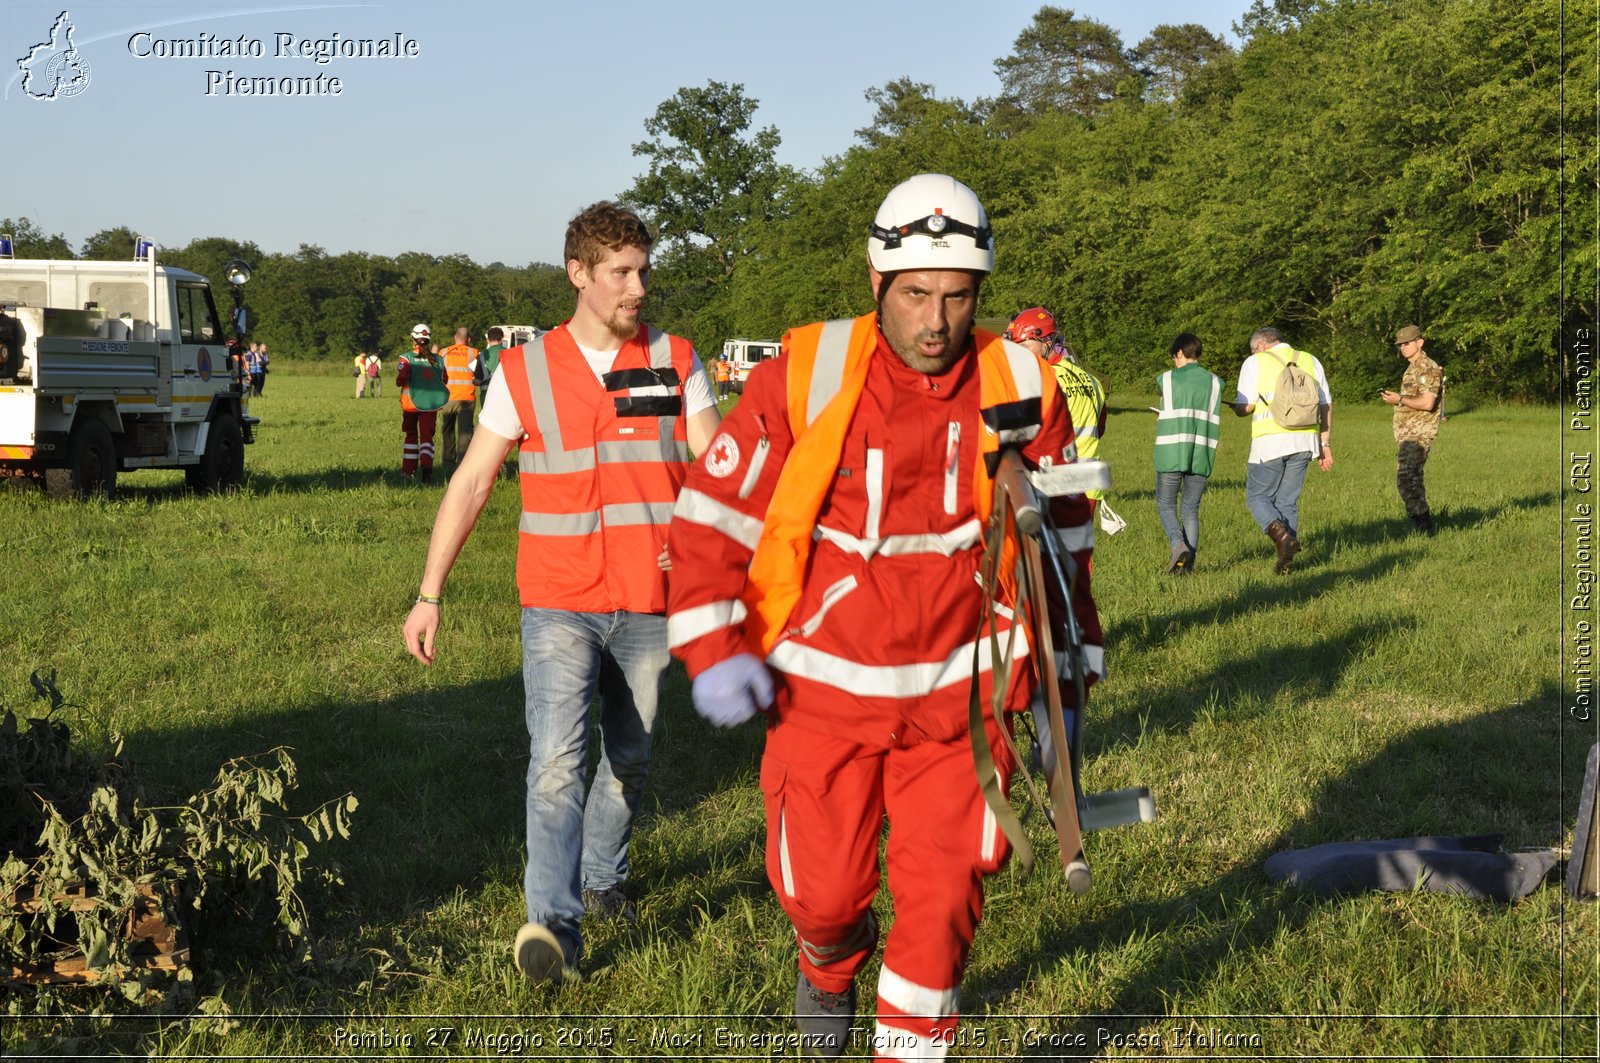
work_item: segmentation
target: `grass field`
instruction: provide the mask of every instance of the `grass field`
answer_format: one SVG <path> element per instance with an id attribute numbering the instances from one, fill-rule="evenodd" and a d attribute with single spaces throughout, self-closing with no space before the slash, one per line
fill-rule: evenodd
<path id="1" fill-rule="evenodd" d="M 1388 407 L 1337 408 L 1334 471 L 1311 474 L 1303 500 L 1301 569 L 1274 578 L 1270 543 L 1251 522 L 1242 497 L 1249 425 L 1230 416 L 1205 504 L 1199 573 L 1172 579 L 1153 503 L 1149 398 L 1116 394 L 1106 443 L 1126 532 L 1099 542 L 1093 580 L 1106 626 L 1110 678 L 1096 690 L 1086 730 L 1086 788 L 1152 787 L 1161 813 L 1155 824 L 1090 835 L 1095 889 L 1075 897 L 1047 858 L 1026 882 L 1011 871 L 993 878 L 964 990 L 959 1058 L 1595 1058 L 1597 910 L 1570 900 L 1556 878 L 1512 906 L 1418 892 L 1322 900 L 1267 880 L 1261 866 L 1270 853 L 1332 840 L 1497 832 L 1509 848 L 1570 846 L 1584 757 L 1596 734 L 1564 716 L 1559 689 L 1562 455 L 1554 410 L 1487 407 L 1454 411 L 1427 468 L 1442 531 L 1434 541 L 1409 534 L 1395 490 Z M 28 989 L 9 989 L 4 1052 L 180 1058 L 436 1057 L 744 1059 L 768 1056 L 790 1024 L 795 946 L 761 869 L 760 730 L 715 731 L 695 716 L 676 665 L 660 721 L 651 795 L 632 853 L 639 925 L 592 928 L 585 978 L 556 987 L 521 983 L 508 954 L 521 914 L 523 732 L 514 560 L 515 490 L 498 490 L 450 581 L 439 664 L 427 670 L 405 655 L 399 637 L 441 490 L 402 483 L 396 399 L 355 402 L 347 378 L 297 375 L 284 366 L 251 410 L 264 419 L 241 494 L 206 499 L 185 493 L 178 473 L 126 474 L 116 504 L 57 504 L 18 486 L 0 490 L 6 580 L 0 599 L 0 703 L 25 708 L 31 670 L 55 668 L 70 699 L 117 724 L 143 777 L 176 793 L 193 792 L 225 758 L 287 743 L 301 766 L 300 808 L 351 790 L 361 799 L 353 838 L 324 850 L 344 866 L 345 888 L 314 898 L 318 962 L 297 970 L 239 928 L 193 938 L 200 1017 L 186 1014 L 40 1015 Z M 114 999 L 87 991 L 53 1007 L 118 1012 Z"/>

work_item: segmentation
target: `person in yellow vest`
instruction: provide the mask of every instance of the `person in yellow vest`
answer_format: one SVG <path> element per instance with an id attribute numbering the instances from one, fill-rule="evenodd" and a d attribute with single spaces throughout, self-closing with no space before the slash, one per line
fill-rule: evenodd
<path id="1" fill-rule="evenodd" d="M 366 352 L 359 352 L 354 358 L 353 370 L 355 378 L 355 396 L 358 400 L 364 397 L 367 383 L 367 375 L 368 357 Z"/>
<path id="2" fill-rule="evenodd" d="M 779 357 L 754 366 L 736 407 L 681 493 L 670 537 L 669 633 L 674 652 L 688 665 L 696 711 L 721 727 L 761 718 L 767 731 L 759 778 L 767 809 L 766 873 L 797 935 L 798 961 L 794 1009 L 802 1051 L 830 1057 L 847 1051 L 856 1025 L 856 978 L 877 951 L 880 830 L 888 817 L 887 868 L 895 906 L 876 987 L 877 1026 L 865 1025 L 882 1059 L 939 1059 L 957 1035 L 959 988 L 982 908 L 983 881 L 1005 864 L 1011 850 L 981 789 L 973 739 L 993 746 L 1001 790 L 1016 767 L 1002 725 L 1028 708 L 1036 683 L 1023 667 L 996 693 L 980 567 L 993 497 L 990 460 L 1012 447 L 1032 469 L 1074 460 L 1073 427 L 1048 365 L 1024 348 L 972 327 L 981 285 L 995 261 L 988 219 L 974 191 L 951 176 L 922 173 L 889 191 L 869 232 L 867 275 L 878 309 L 861 317 L 807 325 L 786 333 Z M 1083 633 L 1083 669 L 1102 673 L 1102 636 L 1086 574 L 1095 533 L 1082 495 L 1054 499 L 1051 511 L 1078 573 L 1072 606 Z M 1006 647 L 1018 602 L 997 588 L 995 636 Z M 1004 703 L 973 735 L 968 691 L 975 680 L 982 704 Z"/>
<path id="3" fill-rule="evenodd" d="M 1238 416 L 1252 416 L 1252 441 L 1247 464 L 1247 503 L 1251 514 L 1276 548 L 1275 574 L 1292 572 L 1301 544 L 1298 538 L 1298 502 L 1310 462 L 1316 460 L 1323 471 L 1331 471 L 1334 462 L 1331 447 L 1331 398 L 1324 369 L 1317 359 L 1286 344 L 1277 328 L 1263 327 L 1250 335 L 1250 354 L 1241 367 L 1233 409 Z M 1315 424 L 1291 428 L 1279 425 L 1270 408 L 1282 371 L 1292 361 L 1313 376 L 1319 399 Z"/>
<path id="4" fill-rule="evenodd" d="M 576 309 L 565 325 L 500 355 L 499 372 L 490 381 L 478 431 L 444 494 L 431 538 L 419 593 L 402 631 L 408 651 L 426 665 L 436 660 L 445 582 L 491 492 L 508 451 L 516 447 L 522 498 L 517 574 L 522 616 L 525 716 L 531 743 L 526 789 L 526 920 L 513 941 L 513 959 L 524 976 L 537 981 L 560 979 L 577 964 L 583 947 L 580 924 L 586 910 L 598 917 L 632 919 L 634 904 L 625 891 L 630 833 L 643 798 L 662 675 L 670 659 L 666 627 L 667 529 L 691 456 L 706 451 L 720 421 L 705 369 L 688 341 L 650 327 L 641 320 L 653 238 L 636 213 L 603 201 L 580 212 L 567 227 L 566 272 L 576 294 Z M 598 691 L 602 757 L 585 798 L 591 705 Z"/>
<path id="5" fill-rule="evenodd" d="M 1097 459 L 1107 416 L 1106 392 L 1098 377 L 1079 364 L 1075 354 L 1060 331 L 1053 315 L 1043 307 L 1033 307 L 1023 311 L 1013 319 L 1005 334 L 1006 338 L 1019 343 L 1046 361 L 1051 367 L 1058 385 L 1066 399 L 1074 430 L 1078 457 L 1083 460 Z M 1103 489 L 1095 488 L 1085 492 L 1093 509 L 1105 498 Z"/>
<path id="6" fill-rule="evenodd" d="M 477 392 L 474 380 L 478 350 L 469 344 L 470 331 L 463 326 L 455 331 L 454 342 L 440 353 L 445 365 L 449 399 L 440 411 L 440 430 L 443 462 L 447 477 L 469 447 L 472 436 Z"/>

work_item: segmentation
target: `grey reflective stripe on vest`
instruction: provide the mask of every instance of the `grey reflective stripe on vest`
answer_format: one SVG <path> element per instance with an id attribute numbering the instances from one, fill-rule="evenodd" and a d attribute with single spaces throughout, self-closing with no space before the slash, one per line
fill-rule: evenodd
<path id="1" fill-rule="evenodd" d="M 586 536 L 594 534 L 600 528 L 600 515 L 594 512 L 572 514 L 532 512 L 524 511 L 519 521 L 519 530 L 523 533 L 548 536 Z"/>
<path id="2" fill-rule="evenodd" d="M 573 514 L 524 511 L 519 522 L 520 531 L 530 534 L 548 536 L 588 536 L 598 531 L 602 524 L 615 527 L 651 525 L 667 526 L 672 518 L 674 503 L 633 503 L 606 505 L 599 511 Z"/>
<path id="3" fill-rule="evenodd" d="M 1002 340 L 1003 348 L 1010 364 L 1011 374 L 1017 388 L 1019 400 L 1042 397 L 1043 371 L 1040 367 L 1040 360 L 1028 350 L 1008 340 Z M 1054 387 L 1053 377 L 1051 382 Z"/>
<path id="4" fill-rule="evenodd" d="M 855 319 L 840 319 L 825 322 L 822 327 L 811 378 L 806 410 L 807 426 L 815 422 L 822 411 L 840 390 Z"/>
<path id="5" fill-rule="evenodd" d="M 1049 371 L 1031 351 L 1011 341 L 1002 339 L 1002 349 L 1007 358 L 1011 376 L 1018 391 L 1018 400 L 1042 399 L 1045 376 Z M 1042 428 L 1042 424 L 1034 424 L 1024 428 L 1004 430 L 997 433 L 1000 445 L 1026 444 L 1036 438 Z M 1049 378 L 1050 386 L 1055 387 L 1056 383 L 1052 374 Z"/>
<path id="6" fill-rule="evenodd" d="M 567 451 L 562 444 L 559 418 L 554 399 L 554 392 L 545 345 L 542 336 L 524 345 L 524 364 L 537 426 L 523 426 L 531 437 L 536 427 L 545 447 L 543 451 L 519 450 L 518 466 L 520 472 L 538 474 L 560 474 L 594 470 L 596 454 L 590 449 Z"/>
<path id="7" fill-rule="evenodd" d="M 602 520 L 608 526 L 666 525 L 670 523 L 674 507 L 673 501 L 662 503 L 631 503 L 606 505 L 602 507 Z"/>
<path id="8" fill-rule="evenodd" d="M 659 447 L 643 460 L 653 460 L 657 458 L 663 461 L 688 463 L 690 459 L 687 443 L 675 440 L 676 417 L 668 416 L 659 419 Z M 649 326 L 647 334 L 651 367 L 659 371 L 673 367 L 670 335 L 658 329 Z M 679 382 L 680 394 L 684 394 L 686 403 L 687 378 Z M 602 455 L 601 461 L 616 460 L 642 460 L 638 459 L 612 459 Z"/>
<path id="9" fill-rule="evenodd" d="M 597 443 L 596 450 L 600 463 L 642 463 L 686 461 L 686 456 L 679 457 L 681 446 L 672 436 L 663 439 L 632 441 L 605 441 Z"/>

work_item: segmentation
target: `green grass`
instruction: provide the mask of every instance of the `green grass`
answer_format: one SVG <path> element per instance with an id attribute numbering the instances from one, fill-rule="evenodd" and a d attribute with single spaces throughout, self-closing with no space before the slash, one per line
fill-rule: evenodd
<path id="1" fill-rule="evenodd" d="M 1074 897 L 1047 858 L 1029 881 L 1009 871 L 993 879 L 964 988 L 961 1057 L 1593 1056 L 1597 912 L 1570 901 L 1555 879 L 1511 907 L 1420 893 L 1319 900 L 1266 880 L 1261 862 L 1279 850 L 1353 838 L 1504 832 L 1507 846 L 1569 846 L 1583 758 L 1594 735 L 1563 717 L 1558 676 L 1561 458 L 1550 409 L 1481 407 L 1452 415 L 1427 470 L 1442 533 L 1434 541 L 1409 535 L 1395 490 L 1387 407 L 1336 409 L 1336 470 L 1311 473 L 1303 500 L 1301 569 L 1274 578 L 1271 547 L 1243 505 L 1247 423 L 1230 417 L 1205 503 L 1199 573 L 1173 580 L 1152 500 L 1151 431 L 1145 400 L 1118 394 L 1105 445 L 1127 531 L 1099 542 L 1093 580 L 1108 634 L 1109 679 L 1097 689 L 1087 728 L 1087 788 L 1150 785 L 1161 809 L 1158 823 L 1089 836 L 1094 891 Z M 31 669 L 53 667 L 70 698 L 123 730 L 140 774 L 160 788 L 191 793 L 224 758 L 288 743 L 302 768 L 301 808 L 349 790 L 361 798 L 353 839 L 324 851 L 343 864 L 347 887 L 314 900 L 319 962 L 294 971 L 251 935 L 194 926 L 197 994 L 236 1017 L 39 1015 L 29 990 L 11 991 L 5 1050 L 209 1057 L 520 1055 L 535 1058 L 750 1058 L 768 1050 L 718 1047 L 717 1029 L 775 1037 L 789 1031 L 795 947 L 763 872 L 758 729 L 718 732 L 695 717 L 676 666 L 660 722 L 651 794 L 633 852 L 639 926 L 593 928 L 585 979 L 558 987 L 523 985 L 510 965 L 509 942 L 521 919 L 523 731 L 514 554 L 515 490 L 496 492 L 450 583 L 439 664 L 427 670 L 405 655 L 399 639 L 441 490 L 402 483 L 396 399 L 354 402 L 350 380 L 280 369 L 252 410 L 264 420 L 242 494 L 195 498 L 171 472 L 125 475 L 117 504 L 55 504 L 16 484 L 0 490 L 6 581 L 0 599 L 0 702 L 23 708 Z M 58 1009 L 120 1008 L 89 990 L 59 997 Z M 1052 845 L 1035 817 L 1035 845 Z"/>

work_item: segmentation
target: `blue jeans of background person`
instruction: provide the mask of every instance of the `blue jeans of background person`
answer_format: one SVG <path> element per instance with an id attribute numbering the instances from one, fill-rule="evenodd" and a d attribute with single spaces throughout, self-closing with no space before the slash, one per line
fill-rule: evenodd
<path id="1" fill-rule="evenodd" d="M 526 722 L 531 745 L 526 784 L 526 834 L 528 853 L 524 882 L 528 920 L 548 927 L 569 949 L 569 962 L 581 953 L 582 888 L 602 890 L 621 883 L 628 874 L 628 844 L 644 793 L 662 676 L 670 660 L 665 616 L 627 612 L 587 613 L 524 607 L 522 621 Z M 599 724 L 602 752 L 593 784 L 585 797 L 591 705 L 597 692 L 600 697 Z"/>
<path id="2" fill-rule="evenodd" d="M 1307 451 L 1263 462 L 1247 464 L 1247 503 L 1251 513 L 1263 531 L 1275 520 L 1284 520 L 1292 534 L 1298 537 L 1298 502 L 1311 458 Z"/>
<path id="3" fill-rule="evenodd" d="M 1199 539 L 1199 523 L 1198 516 L 1201 499 L 1208 484 L 1208 478 L 1195 474 L 1176 472 L 1156 472 L 1156 501 L 1159 520 L 1175 553 L 1184 549 L 1197 552 Z M 1181 492 L 1182 500 L 1180 523 L 1178 500 Z"/>

